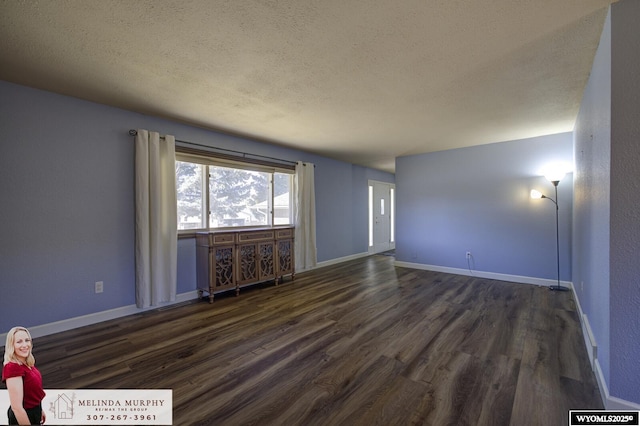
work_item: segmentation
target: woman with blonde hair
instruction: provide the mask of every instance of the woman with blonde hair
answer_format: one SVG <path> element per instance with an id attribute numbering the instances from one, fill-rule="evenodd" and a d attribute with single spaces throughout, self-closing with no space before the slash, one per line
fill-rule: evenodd
<path id="1" fill-rule="evenodd" d="M 46 416 L 42 409 L 41 402 L 45 395 L 43 388 L 41 374 L 35 366 L 35 359 L 32 353 L 32 339 L 28 330 L 23 327 L 14 327 L 7 333 L 2 374 L 2 379 L 6 384 L 9 396 L 10 404 L 8 411 L 9 425 L 23 425 L 44 424 Z"/>

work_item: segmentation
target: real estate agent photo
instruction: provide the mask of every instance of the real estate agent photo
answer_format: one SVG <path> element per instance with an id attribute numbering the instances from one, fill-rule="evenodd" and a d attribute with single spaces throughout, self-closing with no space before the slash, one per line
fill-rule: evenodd
<path id="1" fill-rule="evenodd" d="M 42 383 L 42 375 L 35 366 L 35 359 L 32 353 L 33 343 L 29 331 L 23 327 L 14 327 L 7 333 L 2 374 L 2 381 L 6 383 L 10 402 L 10 406 L 7 412 L 9 425 L 23 425 L 44 424 L 46 416 L 42 409 L 41 402 L 45 395 Z"/>

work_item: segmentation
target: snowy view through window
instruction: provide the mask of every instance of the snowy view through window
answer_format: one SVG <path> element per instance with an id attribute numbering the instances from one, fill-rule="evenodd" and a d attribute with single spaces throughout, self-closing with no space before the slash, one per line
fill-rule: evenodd
<path id="1" fill-rule="evenodd" d="M 291 201 L 292 175 L 288 173 L 268 172 L 200 164 L 183 161 L 176 161 L 176 169 L 178 225 L 179 230 L 249 226 L 266 226 L 291 224 Z M 207 214 L 207 200 L 209 205 L 209 214 Z"/>

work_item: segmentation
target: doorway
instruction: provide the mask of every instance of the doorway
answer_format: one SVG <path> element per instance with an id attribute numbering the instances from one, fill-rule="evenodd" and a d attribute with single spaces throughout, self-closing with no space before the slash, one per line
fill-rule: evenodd
<path id="1" fill-rule="evenodd" d="M 368 182 L 369 198 L 369 244 L 368 249 L 369 253 L 379 253 L 395 249 L 395 184 L 381 182 L 369 180 Z"/>

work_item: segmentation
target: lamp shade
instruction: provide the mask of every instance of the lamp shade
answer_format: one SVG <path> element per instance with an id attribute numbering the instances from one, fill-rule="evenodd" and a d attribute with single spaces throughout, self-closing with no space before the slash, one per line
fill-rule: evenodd
<path id="1" fill-rule="evenodd" d="M 543 194 L 540 192 L 534 189 L 532 189 L 530 194 L 531 198 L 535 199 L 539 199 L 542 198 Z"/>
<path id="2" fill-rule="evenodd" d="M 558 170 L 553 170 L 545 173 L 545 178 L 551 182 L 558 182 L 563 179 L 566 173 L 564 171 Z"/>

